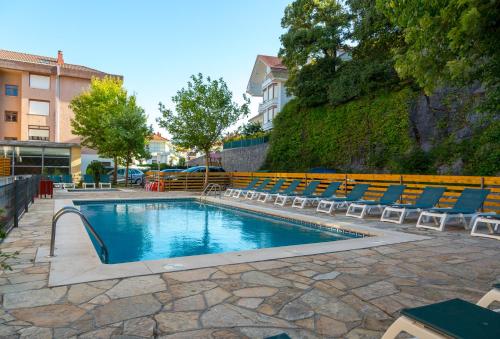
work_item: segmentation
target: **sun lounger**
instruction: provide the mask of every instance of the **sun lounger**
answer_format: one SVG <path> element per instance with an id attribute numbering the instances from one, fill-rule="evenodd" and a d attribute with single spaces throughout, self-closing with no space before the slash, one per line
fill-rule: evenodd
<path id="1" fill-rule="evenodd" d="M 307 197 L 312 195 L 316 190 L 318 186 L 321 182 L 319 181 L 311 181 L 307 187 L 301 192 L 297 193 L 285 194 L 280 194 L 276 197 L 275 204 L 275 205 L 284 206 L 288 201 L 292 201 L 297 197 Z"/>
<path id="2" fill-rule="evenodd" d="M 487 294 L 476 304 L 471 303 L 460 299 L 454 299 L 425 306 L 408 309 L 403 309 L 399 318 L 390 326 L 382 337 L 382 339 L 392 339 L 397 337 L 400 333 L 405 332 L 418 338 L 476 338 L 487 339 L 500 338 L 500 313 L 495 312 L 487 308 L 493 301 L 500 301 L 500 293 L 498 284 L 494 289 Z"/>
<path id="3" fill-rule="evenodd" d="M 247 199 L 252 200 L 258 198 L 261 193 L 277 193 L 285 183 L 287 181 L 284 179 L 280 179 L 269 189 L 262 189 L 252 190 L 247 192 L 246 197 Z"/>
<path id="4" fill-rule="evenodd" d="M 62 178 L 62 183 L 61 181 L 62 188 L 75 188 L 75 183 L 74 185 L 72 175 L 63 175 Z"/>
<path id="5" fill-rule="evenodd" d="M 420 228 L 424 228 L 443 231 L 448 221 L 453 218 L 458 219 L 463 223 L 465 229 L 467 229 L 469 225 L 467 224 L 466 217 L 474 218 L 478 214 L 477 210 L 482 206 L 490 191 L 487 189 L 475 189 L 468 188 L 464 189 L 452 208 L 433 208 L 426 211 L 422 211 L 418 219 L 416 227 Z M 431 217 L 433 221 L 433 224 L 426 224 Z"/>
<path id="6" fill-rule="evenodd" d="M 374 210 L 379 211 L 379 213 L 382 213 L 383 209 L 389 205 L 396 203 L 401 197 L 403 193 L 406 186 L 404 185 L 390 185 L 387 189 L 379 199 L 380 200 L 363 200 L 351 203 L 347 209 L 346 216 L 349 216 L 359 218 L 363 218 L 367 215 Z"/>
<path id="7" fill-rule="evenodd" d="M 438 187 L 427 186 L 423 190 L 419 197 L 416 200 L 414 204 L 394 204 L 386 207 L 382 213 L 381 217 L 381 221 L 391 222 L 393 223 L 402 224 L 407 216 L 413 213 L 418 213 L 425 210 L 435 207 L 446 190 L 446 187 Z"/>
<path id="8" fill-rule="evenodd" d="M 101 174 L 99 178 L 99 188 L 101 188 L 101 189 L 105 187 L 111 188 L 111 185 L 110 176 L 106 174 Z"/>
<path id="9" fill-rule="evenodd" d="M 295 192 L 296 188 L 300 185 L 301 181 L 301 180 L 296 179 L 291 182 L 289 186 L 282 190 L 278 189 L 273 192 L 261 192 L 258 197 L 257 200 L 261 202 L 266 202 L 275 199 L 280 194 L 291 194 Z"/>
<path id="10" fill-rule="evenodd" d="M 63 186 L 61 176 L 57 175 L 50 175 L 49 178 L 53 183 L 53 187 L 56 188 L 63 188 Z"/>
<path id="11" fill-rule="evenodd" d="M 473 236 L 490 238 L 500 240 L 500 215 L 481 215 L 474 219 L 473 224 L 471 231 L 471 235 Z M 488 231 L 488 233 L 481 233 L 478 229 L 481 224 L 485 224 Z"/>
<path id="12" fill-rule="evenodd" d="M 264 191 L 268 185 L 271 181 L 271 179 L 267 178 L 269 179 L 266 179 L 260 184 L 255 188 L 250 190 L 235 190 L 235 193 L 233 193 L 233 197 L 238 198 L 239 198 L 241 194 L 243 194 L 245 198 L 249 198 L 249 194 L 250 196 L 256 192 L 258 197 L 258 192 Z"/>
<path id="13" fill-rule="evenodd" d="M 331 182 L 323 192 L 323 193 L 319 195 L 299 196 L 295 197 L 291 207 L 299 208 L 303 208 L 309 204 L 314 205 L 315 203 L 319 203 L 319 201 L 332 198 L 336 196 L 336 192 L 342 184 L 341 182 Z"/>
<path id="14" fill-rule="evenodd" d="M 349 203 L 360 200 L 364 195 L 368 189 L 370 185 L 368 184 L 356 184 L 352 189 L 350 193 L 345 197 L 335 197 L 328 199 L 320 200 L 317 207 L 316 211 L 330 214 L 333 210 L 340 209 L 344 209 L 348 207 Z"/>
<path id="15" fill-rule="evenodd" d="M 229 197 L 232 195 L 235 190 L 248 190 L 254 188 L 257 184 L 259 180 L 259 178 L 254 178 L 246 187 L 238 189 L 234 188 L 229 188 L 224 192 L 224 196 Z"/>
<path id="16" fill-rule="evenodd" d="M 93 176 L 88 174 L 84 174 L 83 178 L 83 182 L 82 184 L 84 189 L 87 189 L 89 185 L 90 186 L 95 189 L 96 188 Z"/>

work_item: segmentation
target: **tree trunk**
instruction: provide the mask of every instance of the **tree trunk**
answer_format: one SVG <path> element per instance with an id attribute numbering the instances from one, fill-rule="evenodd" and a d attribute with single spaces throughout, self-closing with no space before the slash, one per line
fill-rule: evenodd
<path id="1" fill-rule="evenodd" d="M 113 184 L 116 185 L 117 183 L 117 171 L 118 167 L 117 162 L 118 162 L 118 158 L 116 156 L 112 159 L 114 159 L 114 163 L 113 180 Z"/>
<path id="2" fill-rule="evenodd" d="M 128 187 L 128 180 L 129 164 L 130 162 L 128 158 L 126 160 L 125 180 L 125 187 Z"/>
<path id="3" fill-rule="evenodd" d="M 204 188 L 206 188 L 208 184 L 209 168 L 210 160 L 209 162 L 210 151 L 205 151 L 205 164 L 206 168 L 205 169 L 205 173 Z"/>

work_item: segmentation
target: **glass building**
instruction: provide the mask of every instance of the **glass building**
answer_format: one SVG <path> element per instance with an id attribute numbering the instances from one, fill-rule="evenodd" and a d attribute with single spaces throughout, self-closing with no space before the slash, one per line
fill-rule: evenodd
<path id="1" fill-rule="evenodd" d="M 2 141 L 0 141 L 0 157 L 3 161 L 4 166 L 8 165 L 10 168 L 10 175 L 41 174 L 53 175 L 72 174 L 76 172 L 80 172 L 80 146 L 77 144 L 64 143 L 42 142 L 3 141 Z"/>

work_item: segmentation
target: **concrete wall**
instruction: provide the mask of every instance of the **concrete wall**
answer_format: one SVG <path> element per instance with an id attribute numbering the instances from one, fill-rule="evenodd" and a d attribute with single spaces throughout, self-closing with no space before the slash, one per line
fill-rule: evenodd
<path id="1" fill-rule="evenodd" d="M 228 149 L 221 151 L 222 159 L 222 164 L 225 170 L 229 172 L 238 171 L 236 172 L 258 171 L 264 162 L 269 145 L 269 143 L 248 147 Z M 188 161 L 188 165 L 191 166 L 205 165 L 205 157 L 204 156 Z"/>

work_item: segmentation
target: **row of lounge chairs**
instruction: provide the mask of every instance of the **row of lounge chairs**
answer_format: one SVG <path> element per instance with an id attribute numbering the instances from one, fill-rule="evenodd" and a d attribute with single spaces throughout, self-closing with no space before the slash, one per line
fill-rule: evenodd
<path id="1" fill-rule="evenodd" d="M 54 188 L 75 188 L 75 184 L 71 175 L 49 175 L 48 179 L 52 181 Z M 84 189 L 93 188 L 97 188 L 92 175 L 85 174 L 83 176 L 82 185 Z M 111 183 L 109 175 L 101 174 L 100 177 L 99 188 L 111 188 Z"/>
<path id="2" fill-rule="evenodd" d="M 316 206 L 317 212 L 330 214 L 342 209 L 347 210 L 346 215 L 352 217 L 363 218 L 369 215 L 377 214 L 381 216 L 380 221 L 402 224 L 411 214 L 418 214 L 417 227 L 442 231 L 452 219 L 456 219 L 463 224 L 466 230 L 469 226 L 465 218 L 471 218 L 470 224 L 473 236 L 486 236 L 491 238 L 500 239 L 499 229 L 500 221 L 494 213 L 480 213 L 479 211 L 490 192 L 488 189 L 477 189 L 465 188 L 451 208 L 440 208 L 436 207 L 446 191 L 445 187 L 426 186 L 413 204 L 402 204 L 398 202 L 406 189 L 406 185 L 389 185 L 378 200 L 364 200 L 363 197 L 370 188 L 370 184 L 356 184 L 345 197 L 338 197 L 336 194 L 343 182 L 331 182 L 322 193 L 316 193 L 321 181 L 311 181 L 302 191 L 296 192 L 302 180 L 295 179 L 285 188 L 286 179 L 279 179 L 268 189 L 271 179 L 265 179 L 260 182 L 260 178 L 255 178 L 244 188 L 230 188 L 225 191 L 224 195 L 228 197 L 242 198 L 264 202 L 273 202 L 278 206 L 284 206 L 291 201 L 293 208 L 304 208 L 309 205 Z M 488 227 L 488 234 L 478 232 L 479 223 L 485 223 Z"/>

